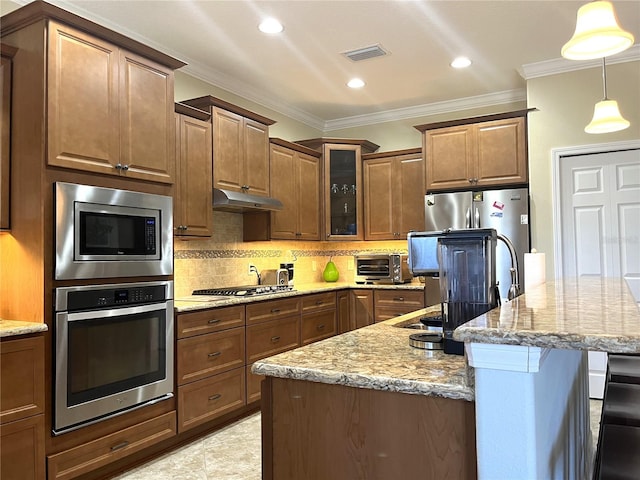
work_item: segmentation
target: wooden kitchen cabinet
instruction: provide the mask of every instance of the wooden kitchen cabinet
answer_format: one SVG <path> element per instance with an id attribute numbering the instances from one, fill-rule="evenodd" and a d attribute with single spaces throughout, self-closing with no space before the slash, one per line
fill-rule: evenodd
<path id="1" fill-rule="evenodd" d="M 281 139 L 272 138 L 270 145 L 270 162 L 271 196 L 283 202 L 283 210 L 271 212 L 270 235 L 271 239 L 294 240 L 321 240 L 321 170 L 320 153 L 308 148 L 285 141 Z"/>
<path id="2" fill-rule="evenodd" d="M 245 307 L 241 305 L 178 314 L 176 321 L 177 340 L 176 345 L 176 382 L 178 386 L 177 403 L 178 414 L 177 419 L 179 433 L 212 420 L 246 405 L 245 368 L 246 364 Z"/>
<path id="3" fill-rule="evenodd" d="M 363 156 L 364 219 L 365 232 L 364 236 L 365 240 L 394 240 L 405 239 L 409 231 L 423 231 L 425 226 L 424 205 L 425 184 L 424 163 L 421 149 L 411 149 L 401 151 L 369 154 Z"/>
<path id="4" fill-rule="evenodd" d="M 11 132 L 11 103 L 12 81 L 12 58 L 17 50 L 5 44 L 0 43 L 0 155 L 0 230 L 10 228 L 10 173 L 11 151 L 10 142 Z"/>
<path id="5" fill-rule="evenodd" d="M 349 291 L 350 323 L 350 330 L 360 328 L 374 323 L 374 294 L 372 289 L 355 289 Z"/>
<path id="6" fill-rule="evenodd" d="M 415 311 L 424 308 L 424 290 L 418 290 L 414 291 L 408 290 L 374 290 L 374 319 L 376 323 L 401 315 Z"/>
<path id="7" fill-rule="evenodd" d="M 269 163 L 269 138 L 268 129 L 275 121 L 244 109 L 212 96 L 205 96 L 187 100 L 180 102 L 210 112 L 212 116 L 213 154 L 213 184 L 215 188 L 247 193 L 260 196 L 270 196 Z"/>
<path id="8" fill-rule="evenodd" d="M 47 165 L 171 184 L 175 173 L 174 79 L 173 68 L 148 59 L 84 31 L 50 20 L 48 24 L 47 109 L 48 145 Z M 180 61 L 175 67 L 184 65 Z"/>
<path id="9" fill-rule="evenodd" d="M 527 142 L 527 110 L 461 120 L 416 126 L 423 134 L 423 151 L 426 169 L 426 188 L 427 192 L 510 185 L 522 185 L 528 183 Z"/>
<path id="10" fill-rule="evenodd" d="M 329 292 L 304 296 L 302 299 L 302 312 L 300 325 L 301 331 L 301 345 L 306 345 L 336 335 L 338 331 L 337 325 L 336 292 Z"/>
<path id="11" fill-rule="evenodd" d="M 318 138 L 295 142 L 322 153 L 322 168 L 323 182 L 322 186 L 323 210 L 323 238 L 327 240 L 364 240 L 363 221 L 362 167 L 362 153 L 372 153 L 380 147 L 366 140 Z"/>
<path id="12" fill-rule="evenodd" d="M 176 124 L 176 191 L 174 201 L 174 231 L 176 235 L 185 236 L 199 236 L 210 237 L 213 232 L 212 187 L 212 144 L 210 114 L 185 105 L 176 104 L 175 120 Z M 199 119 L 191 115 L 199 115 Z"/>
<path id="13" fill-rule="evenodd" d="M 9 480 L 14 479 L 41 479 L 45 477 L 44 378 L 44 337 L 41 335 L 33 337 L 3 339 L 0 343 L 0 478 Z"/>
<path id="14" fill-rule="evenodd" d="M 337 291 L 336 307 L 337 311 L 338 334 L 341 334 L 351 330 L 350 317 L 350 290 Z"/>

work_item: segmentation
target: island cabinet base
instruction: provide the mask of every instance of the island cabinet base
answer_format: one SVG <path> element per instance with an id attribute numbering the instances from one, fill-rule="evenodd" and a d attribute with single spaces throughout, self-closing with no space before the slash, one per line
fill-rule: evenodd
<path id="1" fill-rule="evenodd" d="M 371 480 L 406 479 L 453 479 L 468 480 L 476 478 L 475 410 L 473 402 L 426 396 L 357 388 L 281 378 L 266 377 L 262 385 L 263 480 L 287 480 L 294 479 L 317 480 L 342 480 L 365 479 Z"/>

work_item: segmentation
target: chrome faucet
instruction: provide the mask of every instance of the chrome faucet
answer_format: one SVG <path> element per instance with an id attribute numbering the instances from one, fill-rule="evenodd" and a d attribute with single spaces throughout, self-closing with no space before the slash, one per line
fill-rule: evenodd
<path id="1" fill-rule="evenodd" d="M 511 258 L 511 266 L 510 270 L 511 278 L 511 285 L 508 292 L 508 300 L 511 300 L 520 295 L 520 289 L 518 281 L 519 276 L 518 261 L 514 245 L 507 237 L 501 234 L 497 234 L 497 239 L 501 240 L 507 247 L 509 251 Z"/>

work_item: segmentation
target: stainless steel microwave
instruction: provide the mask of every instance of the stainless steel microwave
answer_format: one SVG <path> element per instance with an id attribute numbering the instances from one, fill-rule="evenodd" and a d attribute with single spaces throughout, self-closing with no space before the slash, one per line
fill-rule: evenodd
<path id="1" fill-rule="evenodd" d="M 394 253 L 382 253 L 378 254 L 355 255 L 356 270 L 355 275 L 355 282 L 359 284 L 398 284 L 410 282 L 412 277 L 408 267 L 406 254 Z"/>
<path id="2" fill-rule="evenodd" d="M 57 182 L 54 187 L 55 209 L 55 279 L 60 280 L 169 275 L 173 274 L 173 203 L 171 197 L 124 190 Z"/>

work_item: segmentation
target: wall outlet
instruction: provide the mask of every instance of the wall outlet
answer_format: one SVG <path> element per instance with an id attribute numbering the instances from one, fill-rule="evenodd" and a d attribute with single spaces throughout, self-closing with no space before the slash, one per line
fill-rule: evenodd
<path id="1" fill-rule="evenodd" d="M 314 259 L 312 262 L 312 271 L 317 271 L 317 263 Z"/>

